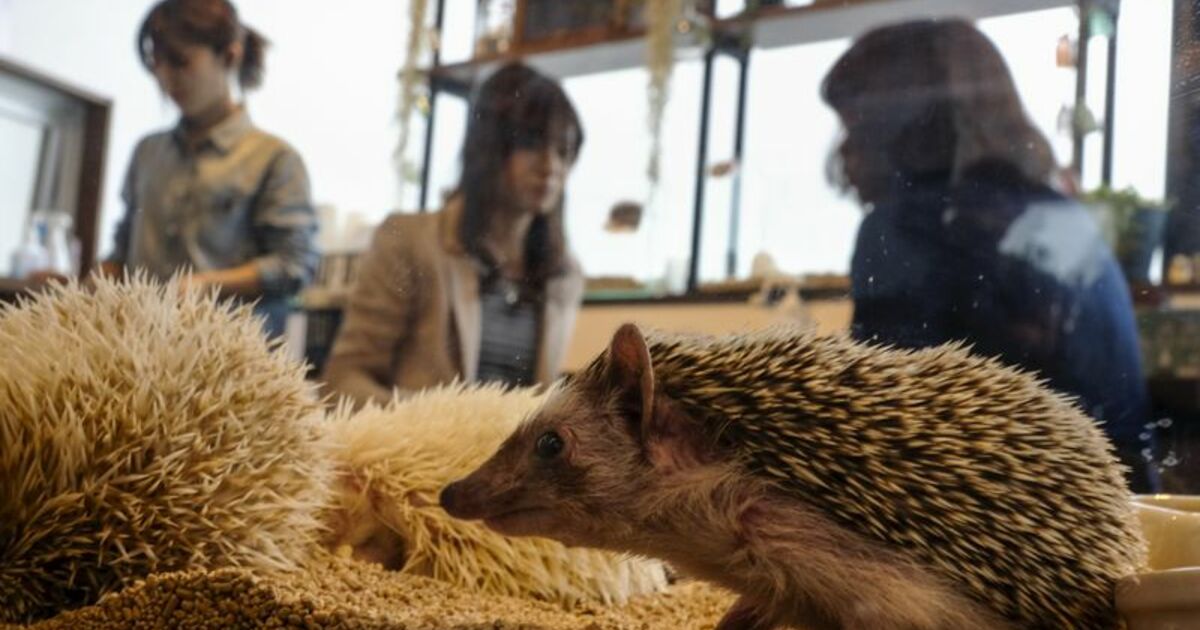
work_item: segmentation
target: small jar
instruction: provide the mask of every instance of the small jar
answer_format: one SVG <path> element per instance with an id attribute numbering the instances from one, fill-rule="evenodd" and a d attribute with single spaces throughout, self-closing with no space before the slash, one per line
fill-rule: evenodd
<path id="1" fill-rule="evenodd" d="M 1177 254 L 1172 257 L 1167 270 L 1167 284 L 1172 285 L 1184 285 L 1194 283 L 1194 273 L 1195 267 L 1191 256 L 1184 254 Z"/>
<path id="2" fill-rule="evenodd" d="M 76 272 L 75 256 L 72 245 L 71 229 L 73 222 L 71 215 L 65 212 L 54 211 L 47 213 L 46 220 L 47 230 L 46 234 L 45 245 L 48 257 L 47 266 L 49 270 L 64 276 L 73 276 Z"/>
<path id="3" fill-rule="evenodd" d="M 516 13 L 516 0 L 479 0 L 477 6 L 475 44 L 475 57 L 484 57 L 505 52 L 511 47 Z"/>

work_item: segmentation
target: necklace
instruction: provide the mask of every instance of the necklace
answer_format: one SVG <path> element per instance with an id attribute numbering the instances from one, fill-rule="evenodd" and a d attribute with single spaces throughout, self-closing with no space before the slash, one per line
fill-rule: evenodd
<path id="1" fill-rule="evenodd" d="M 521 282 L 511 280 L 497 268 L 496 268 L 482 274 L 481 281 L 486 286 L 490 287 L 490 291 L 499 295 L 507 306 L 512 307 L 516 306 L 521 300 Z"/>
<path id="2" fill-rule="evenodd" d="M 494 271 L 497 281 L 501 283 L 500 287 L 504 295 L 505 302 L 510 306 L 515 306 L 520 298 L 520 280 L 515 280 L 510 276 L 511 270 L 507 273 L 504 259 L 500 257 L 495 257 L 496 267 Z"/>
<path id="3" fill-rule="evenodd" d="M 516 305 L 519 300 L 519 293 L 515 287 L 510 285 L 506 287 L 505 296 L 505 302 L 511 307 Z"/>
<path id="4" fill-rule="evenodd" d="M 520 300 L 520 280 L 512 280 L 509 273 L 505 273 L 508 266 L 508 257 L 493 247 L 487 247 L 491 260 L 492 266 L 490 272 L 492 276 L 492 281 L 497 283 L 506 304 L 510 307 L 516 306 Z"/>
<path id="5" fill-rule="evenodd" d="M 510 307 L 516 306 L 520 299 L 520 293 L 518 285 L 502 275 L 498 277 L 505 302 Z"/>

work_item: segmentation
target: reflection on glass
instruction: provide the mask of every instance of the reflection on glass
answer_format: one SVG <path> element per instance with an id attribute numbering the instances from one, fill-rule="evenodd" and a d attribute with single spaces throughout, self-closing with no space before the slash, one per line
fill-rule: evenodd
<path id="1" fill-rule="evenodd" d="M 578 108 L 585 127 L 603 130 L 588 135 L 588 144 L 581 153 L 568 187 L 567 231 L 588 277 L 600 278 L 593 286 L 627 291 L 640 285 L 666 289 L 680 289 L 685 285 L 690 246 L 702 67 L 697 60 L 682 60 L 675 67 L 664 123 L 660 181 L 652 194 L 646 172 L 646 157 L 651 149 L 647 129 L 647 103 L 643 97 L 648 75 L 642 68 L 565 79 L 564 86 Z M 610 232 L 603 229 L 615 204 L 628 201 L 643 203 L 643 212 L 637 232 Z M 619 107 L 614 105 L 614 95 L 622 95 Z"/>
<path id="2" fill-rule="evenodd" d="M 1129 290 L 1121 271 L 1088 210 L 1054 190 L 1062 181 L 1051 147 L 1026 114 L 1007 66 L 993 43 L 966 21 L 918 21 L 877 29 L 859 39 L 836 63 L 823 84 L 823 97 L 837 113 L 846 131 L 837 154 L 836 173 L 869 209 L 858 233 L 851 269 L 854 309 L 852 333 L 856 338 L 902 347 L 921 348 L 954 341 L 970 343 L 976 353 L 1038 372 L 1055 389 L 1078 398 L 1080 405 L 1103 425 L 1125 463 L 1133 469 L 1131 481 L 1140 492 L 1153 488 L 1138 437 L 1149 411 Z"/>

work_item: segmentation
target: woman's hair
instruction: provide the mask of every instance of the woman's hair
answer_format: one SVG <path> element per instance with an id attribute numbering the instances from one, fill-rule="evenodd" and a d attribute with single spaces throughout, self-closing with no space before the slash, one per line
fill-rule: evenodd
<path id="1" fill-rule="evenodd" d="M 838 60 L 823 81 L 822 98 L 840 114 L 847 128 L 840 163 L 831 164 L 831 171 L 842 184 L 860 188 L 859 193 L 889 191 L 898 182 L 932 178 L 958 183 L 963 174 L 982 164 L 1003 164 L 1017 170 L 1028 182 L 1045 183 L 1057 168 L 1048 142 L 1026 116 L 1009 69 L 993 43 L 970 23 L 959 20 L 920 20 L 876 29 L 860 37 Z M 855 173 L 852 183 L 846 171 L 852 166 Z"/>
<path id="2" fill-rule="evenodd" d="M 584 134 L 577 112 L 564 91 L 557 82 L 522 64 L 514 63 L 500 68 L 479 87 L 473 98 L 462 151 L 462 172 L 458 188 L 463 200 L 463 210 L 458 235 L 464 248 L 472 255 L 490 265 L 495 263 L 482 245 L 489 223 L 490 214 L 498 204 L 506 203 L 503 176 L 506 161 L 517 149 L 541 149 L 551 145 L 564 151 L 564 159 L 569 163 L 574 161 L 583 143 Z M 554 210 L 534 219 L 525 243 L 525 284 L 540 288 L 548 278 L 562 271 L 566 249 L 563 222 L 563 199 Z"/>
<path id="3" fill-rule="evenodd" d="M 264 70 L 264 53 L 268 42 L 256 31 L 240 22 L 236 8 L 227 0 L 161 0 L 152 8 L 141 25 L 136 40 L 136 46 L 143 65 L 152 71 L 156 60 L 178 63 L 178 53 L 174 48 L 183 43 L 208 46 L 217 54 L 223 54 L 235 43 L 242 42 L 243 53 L 238 73 L 238 81 L 243 89 L 258 87 L 262 81 Z"/>

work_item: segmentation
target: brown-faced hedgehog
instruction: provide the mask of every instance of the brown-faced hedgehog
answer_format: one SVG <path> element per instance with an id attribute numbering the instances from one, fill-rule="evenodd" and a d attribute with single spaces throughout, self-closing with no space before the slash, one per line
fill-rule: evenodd
<path id="1" fill-rule="evenodd" d="M 718 627 L 766 629 L 784 625 L 834 629 L 1113 628 L 1119 623 L 1113 605 L 1114 582 L 1140 567 L 1146 549 L 1134 519 L 1121 469 L 1100 430 L 1069 399 L 1045 388 L 1037 377 L 973 355 L 958 345 L 909 352 L 868 346 L 844 338 L 780 332 L 717 338 L 651 337 L 648 343 L 636 327 L 627 324 L 616 333 L 607 352 L 558 388 L 479 470 L 443 490 L 441 504 L 454 516 L 479 520 L 507 535 L 545 535 L 563 542 L 662 557 L 693 576 L 723 585 L 741 596 Z"/>

